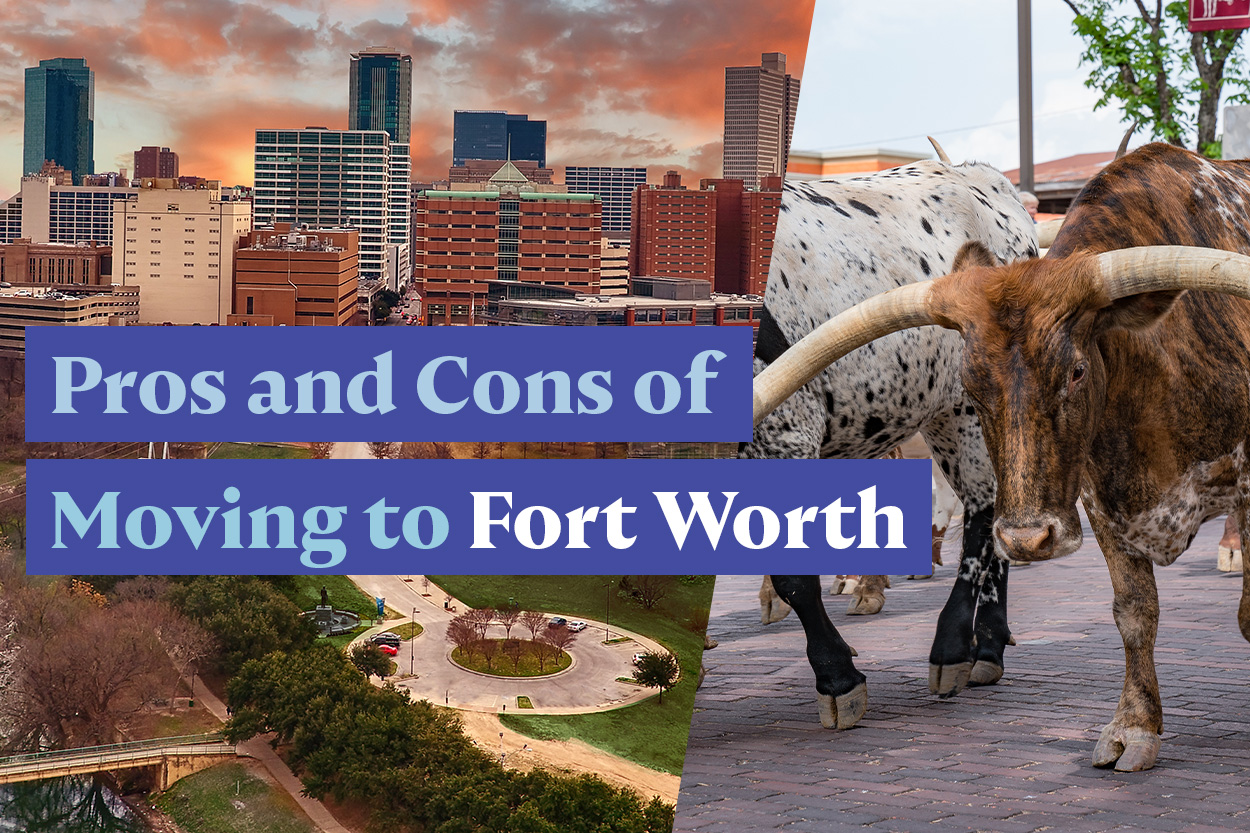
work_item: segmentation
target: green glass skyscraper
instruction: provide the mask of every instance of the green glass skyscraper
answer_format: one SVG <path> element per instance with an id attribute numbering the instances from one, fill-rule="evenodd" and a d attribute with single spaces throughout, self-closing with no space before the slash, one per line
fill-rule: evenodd
<path id="1" fill-rule="evenodd" d="M 385 47 L 371 47 L 365 51 L 351 54 L 349 106 L 349 130 L 386 130 L 392 143 L 409 144 L 411 129 L 411 91 L 412 57 Z"/>
<path id="2" fill-rule="evenodd" d="M 25 69 L 25 124 L 23 166 L 23 174 L 38 173 L 46 160 L 50 160 L 72 172 L 74 183 L 81 184 L 83 176 L 94 172 L 94 129 L 94 73 L 81 58 L 56 58 L 40 61 L 39 66 Z"/>

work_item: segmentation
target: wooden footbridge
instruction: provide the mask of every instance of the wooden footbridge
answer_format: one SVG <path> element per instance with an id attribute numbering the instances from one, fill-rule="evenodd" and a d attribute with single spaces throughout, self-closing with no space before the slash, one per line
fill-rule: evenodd
<path id="1" fill-rule="evenodd" d="M 32 753 L 0 758 L 0 784 L 12 783 L 143 767 L 157 768 L 160 789 L 164 790 L 181 778 L 242 754 L 219 733 L 208 734 L 154 739 L 100 746 Z"/>

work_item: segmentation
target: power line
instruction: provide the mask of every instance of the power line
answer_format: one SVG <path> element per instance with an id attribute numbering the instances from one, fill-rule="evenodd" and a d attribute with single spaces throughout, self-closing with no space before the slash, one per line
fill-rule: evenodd
<path id="1" fill-rule="evenodd" d="M 885 145 L 889 143 L 924 139 L 930 136 L 942 136 L 968 132 L 974 130 L 990 127 L 1013 125 L 1017 124 L 1017 119 L 1007 119 L 999 121 L 904 136 L 839 145 L 825 148 L 825 150 L 838 150 Z M 1081 111 L 1088 112 L 1088 107 L 1081 106 L 1059 111 L 1037 115 L 1035 119 L 1040 120 Z"/>

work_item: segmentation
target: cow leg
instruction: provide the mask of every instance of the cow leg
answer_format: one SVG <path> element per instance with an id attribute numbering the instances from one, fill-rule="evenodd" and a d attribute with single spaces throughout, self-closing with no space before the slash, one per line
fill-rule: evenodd
<path id="1" fill-rule="evenodd" d="M 807 641 L 808 658 L 815 675 L 820 719 L 825 728 L 847 729 L 855 725 L 863 715 L 867 704 L 866 677 L 854 667 L 851 650 L 831 622 L 821 600 L 819 576 L 775 576 L 770 576 L 774 588 L 781 599 L 793 608 L 803 625 Z"/>
<path id="2" fill-rule="evenodd" d="M 1114 766 L 1117 771 L 1138 771 L 1153 767 L 1160 749 L 1162 726 L 1162 709 L 1153 653 L 1158 628 L 1159 608 L 1152 562 L 1144 556 L 1126 551 L 1122 544 L 1100 528 L 1101 524 L 1091 517 L 1101 547 L 1108 565 L 1114 591 L 1113 614 L 1122 637 L 1125 654 L 1125 678 L 1121 696 L 1113 721 L 1103 728 L 1093 754 L 1093 764 L 1099 767 Z"/>
<path id="3" fill-rule="evenodd" d="M 1003 659 L 1006 645 L 1013 644 L 1006 616 L 1007 606 L 1007 581 L 1009 569 L 1008 562 L 995 556 L 991 553 L 978 594 L 975 618 L 975 661 L 967 684 L 974 686 L 993 685 L 1003 676 Z"/>
<path id="4" fill-rule="evenodd" d="M 1234 513 L 1230 513 L 1226 520 L 1225 529 L 1218 547 L 1218 569 L 1225 572 L 1242 571 L 1244 560 L 1242 556 L 1242 540 Z"/>
<path id="5" fill-rule="evenodd" d="M 1243 581 L 1242 593 L 1238 611 L 1238 620 L 1239 628 L 1244 638 L 1250 641 L 1250 559 L 1243 558 L 1241 566 Z M 1236 512 L 1241 541 L 1250 540 L 1250 503 L 1245 506 L 1237 508 Z"/>
<path id="6" fill-rule="evenodd" d="M 930 691 L 944 698 L 954 696 L 968 684 L 977 655 L 974 651 L 974 624 L 977 612 L 976 604 L 983 580 L 994 557 L 990 535 L 994 510 L 990 507 L 977 512 L 965 512 L 963 547 L 958 574 L 947 602 L 939 616 L 936 634 L 930 654 Z M 992 641 L 996 646 L 1005 643 L 1006 636 Z M 997 664 L 1002 671 L 1001 648 Z"/>
<path id="7" fill-rule="evenodd" d="M 771 577 L 766 575 L 763 579 L 759 595 L 761 610 L 761 624 L 770 624 L 784 619 L 791 612 L 791 607 L 778 596 L 772 584 Z"/>
<path id="8" fill-rule="evenodd" d="M 941 613 L 930 654 L 930 691 L 944 697 L 956 695 L 973 677 L 974 664 L 985 663 L 975 676 L 979 684 L 993 683 L 1002 676 L 1004 647 L 1011 641 L 1006 616 L 1006 575 L 993 552 L 992 530 L 995 493 L 994 476 L 971 401 L 965 398 L 956 409 L 934 418 L 922 431 L 933 453 L 934 477 L 944 479 L 964 506 L 962 549 L 955 583 Z"/>
<path id="9" fill-rule="evenodd" d="M 883 575 L 864 575 L 855 589 L 850 603 L 847 610 L 847 615 L 872 615 L 877 613 L 883 608 L 885 600 L 885 589 L 890 586 L 888 577 Z"/>

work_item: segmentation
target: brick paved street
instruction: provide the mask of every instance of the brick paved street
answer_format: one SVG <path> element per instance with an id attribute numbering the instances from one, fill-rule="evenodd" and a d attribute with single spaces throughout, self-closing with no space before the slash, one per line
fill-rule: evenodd
<path id="1" fill-rule="evenodd" d="M 1106 567 L 1087 528 L 1085 545 L 1069 558 L 1011 571 L 1008 615 L 1019 646 L 1007 648 L 1005 677 L 996 687 L 969 689 L 944 702 L 927 692 L 927 657 L 938 611 L 949 593 L 954 571 L 949 563 L 929 582 L 893 578 L 884 612 L 874 617 L 845 617 L 846 597 L 825 597 L 834 623 L 859 653 L 856 666 L 868 676 L 869 710 L 857 728 L 845 733 L 822 729 L 817 718 L 813 681 L 797 616 L 769 626 L 759 625 L 758 576 L 718 578 L 709 631 L 721 644 L 705 655 L 708 677 L 697 697 L 675 831 L 831 831 L 857 829 L 892 831 L 1179 831 L 1250 830 L 1250 648 L 1236 628 L 1241 576 L 1217 572 L 1215 552 L 1223 521 L 1206 524 L 1189 552 L 1170 568 L 1156 568 L 1162 611 L 1157 656 L 1166 726 L 1158 765 L 1150 772 L 1118 774 L 1088 764 L 1100 727 L 1110 720 L 1120 692 L 1124 652 L 1110 612 L 1111 592 Z"/>

